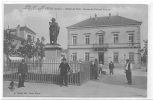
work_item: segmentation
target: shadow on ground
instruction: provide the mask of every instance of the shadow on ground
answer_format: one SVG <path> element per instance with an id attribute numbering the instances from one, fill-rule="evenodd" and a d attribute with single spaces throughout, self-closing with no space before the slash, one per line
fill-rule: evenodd
<path id="1" fill-rule="evenodd" d="M 113 75 L 108 75 L 104 74 L 106 75 L 102 74 L 104 75 L 100 75 L 98 80 L 93 80 L 91 81 L 99 82 L 112 85 L 117 85 L 129 87 L 134 88 L 142 89 L 147 90 L 147 76 L 132 76 L 132 85 L 125 84 L 127 83 L 126 76 L 124 75 L 115 74 Z"/>

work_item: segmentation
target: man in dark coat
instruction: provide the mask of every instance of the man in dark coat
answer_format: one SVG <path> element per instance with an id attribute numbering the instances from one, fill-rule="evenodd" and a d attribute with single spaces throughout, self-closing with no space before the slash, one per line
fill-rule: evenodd
<path id="1" fill-rule="evenodd" d="M 63 61 L 60 65 L 59 67 L 60 71 L 60 86 L 64 85 L 63 84 L 63 79 L 66 87 L 68 86 L 68 75 L 67 75 L 70 69 L 69 65 L 67 64 L 69 63 L 67 63 L 65 58 L 63 58 L 62 61 Z"/>
<path id="2" fill-rule="evenodd" d="M 128 58 L 126 61 L 125 70 L 126 76 L 128 83 L 127 84 L 131 85 L 132 83 L 132 65 L 129 60 Z"/>
<path id="3" fill-rule="evenodd" d="M 94 66 L 94 78 L 97 79 L 98 79 L 98 63 L 97 59 L 95 59 Z"/>
<path id="4" fill-rule="evenodd" d="M 109 65 L 110 73 L 111 74 L 113 74 L 113 70 L 114 66 L 113 62 L 111 61 Z"/>
<path id="5" fill-rule="evenodd" d="M 94 68 L 95 66 L 94 61 L 91 61 L 90 68 L 90 79 L 94 79 Z"/>
<path id="6" fill-rule="evenodd" d="M 24 85 L 25 78 L 27 74 L 28 70 L 28 68 L 27 64 L 26 64 L 24 59 L 23 59 L 18 68 L 19 77 L 19 81 L 18 88 L 22 87 L 26 87 Z"/>

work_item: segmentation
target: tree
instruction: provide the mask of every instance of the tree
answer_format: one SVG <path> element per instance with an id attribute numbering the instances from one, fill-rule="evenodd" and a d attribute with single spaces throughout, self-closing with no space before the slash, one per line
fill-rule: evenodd
<path id="1" fill-rule="evenodd" d="M 16 54 L 16 47 L 17 43 L 15 44 L 12 43 L 13 39 L 11 36 L 10 30 L 4 30 L 4 53 L 6 56 L 8 60 L 8 57 Z"/>
<path id="2" fill-rule="evenodd" d="M 38 38 L 36 44 L 36 48 L 37 54 L 41 61 L 42 59 L 43 61 L 43 57 L 45 57 L 45 43 L 44 45 L 45 38 L 43 37 L 41 37 L 41 42 Z"/>
<path id="3" fill-rule="evenodd" d="M 41 64 L 43 60 L 43 57 L 45 57 L 45 43 L 44 45 L 45 38 L 43 37 L 41 37 L 41 42 L 38 37 L 37 39 L 36 46 L 36 56 L 41 59 L 39 59 L 40 61 L 40 70 L 42 73 L 42 64 Z"/>
<path id="4" fill-rule="evenodd" d="M 35 50 L 31 37 L 27 37 L 29 38 L 27 40 L 22 42 L 22 44 L 17 51 L 18 51 L 19 56 L 26 58 L 27 56 L 29 59 L 32 58 L 35 54 Z"/>
<path id="5" fill-rule="evenodd" d="M 143 63 L 147 63 L 148 51 L 148 40 L 143 40 L 144 44 L 144 46 L 140 51 L 142 54 L 142 59 Z"/>
<path id="6" fill-rule="evenodd" d="M 145 64 L 147 65 L 148 55 L 148 40 L 143 40 L 144 44 L 144 46 L 140 51 L 142 54 L 142 58 L 141 59 L 143 63 L 147 63 Z M 146 70 L 147 72 L 147 67 L 146 65 Z"/>

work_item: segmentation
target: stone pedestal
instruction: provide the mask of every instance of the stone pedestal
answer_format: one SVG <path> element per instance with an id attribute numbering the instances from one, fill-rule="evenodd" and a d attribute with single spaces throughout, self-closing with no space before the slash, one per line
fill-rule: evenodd
<path id="1" fill-rule="evenodd" d="M 45 59 L 46 61 L 53 60 L 60 60 L 61 58 L 61 49 L 62 49 L 60 45 L 58 44 L 47 44 L 45 47 Z"/>

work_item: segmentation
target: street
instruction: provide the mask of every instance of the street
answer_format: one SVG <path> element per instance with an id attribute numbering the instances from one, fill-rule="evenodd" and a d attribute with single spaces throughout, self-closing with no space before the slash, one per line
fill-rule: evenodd
<path id="1" fill-rule="evenodd" d="M 19 88 L 17 88 L 17 86 L 18 82 L 15 82 L 15 89 L 14 91 L 10 91 L 8 88 L 10 81 L 4 81 L 3 84 L 3 90 L 4 88 L 3 96 L 6 97 L 49 97 L 95 97 L 99 98 L 116 97 L 135 97 L 142 98 L 147 97 L 147 72 L 144 71 L 146 70 L 142 68 L 140 69 L 134 69 L 132 73 L 132 85 L 125 84 L 127 83 L 127 82 L 125 74 L 123 69 L 119 68 L 115 68 L 117 69 L 114 69 L 114 74 L 112 75 L 109 74 L 109 69 L 104 69 L 102 70 L 106 72 L 106 75 L 99 75 L 99 79 L 97 80 L 91 80 L 84 84 L 80 86 L 72 85 L 67 86 L 69 87 L 62 86 L 64 87 L 60 87 L 60 86 L 55 84 L 37 83 L 33 83 L 27 82 L 25 83 L 25 87 Z"/>

